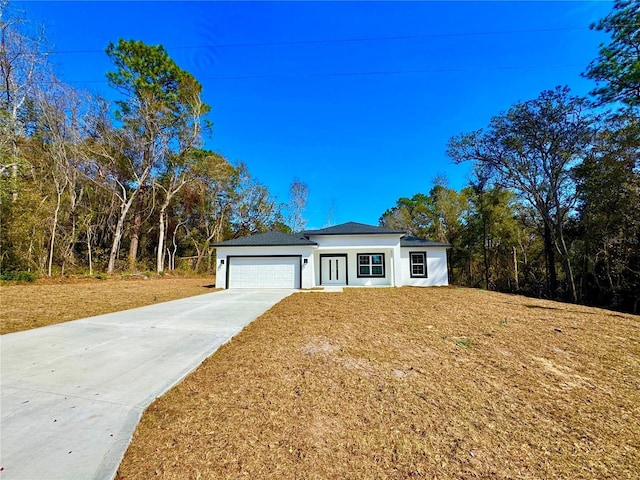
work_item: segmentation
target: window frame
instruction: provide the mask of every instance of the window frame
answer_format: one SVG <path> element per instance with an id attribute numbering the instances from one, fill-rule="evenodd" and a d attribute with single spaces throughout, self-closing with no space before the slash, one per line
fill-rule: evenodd
<path id="1" fill-rule="evenodd" d="M 427 265 L 427 251 L 415 251 L 413 252 L 409 252 L 409 264 L 410 278 L 428 278 Z M 423 274 L 414 274 L 414 265 L 423 265 Z M 423 261 L 422 263 L 418 262 L 414 263 L 413 258 L 414 255 L 418 255 L 422 257 Z"/>
<path id="2" fill-rule="evenodd" d="M 386 264 L 385 257 L 385 253 L 357 253 L 356 258 L 356 272 L 358 278 L 386 278 L 386 270 L 385 266 Z M 382 266 L 382 274 L 373 274 L 373 267 L 377 267 Z M 373 256 L 381 256 L 381 264 L 373 263 Z M 365 267 L 365 266 L 369 268 L 369 274 L 361 274 L 361 267 Z M 369 257 L 368 263 L 361 263 L 360 260 L 361 257 Z"/>

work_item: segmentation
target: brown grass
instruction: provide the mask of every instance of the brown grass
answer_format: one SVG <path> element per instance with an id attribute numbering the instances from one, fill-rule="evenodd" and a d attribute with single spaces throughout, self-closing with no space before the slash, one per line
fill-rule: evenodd
<path id="1" fill-rule="evenodd" d="M 444 288 L 402 288 L 398 289 L 351 289 L 342 294 L 304 293 L 291 296 L 259 318 L 147 410 L 121 465 L 118 478 L 217 479 L 395 479 L 416 478 L 439 479 L 465 478 L 528 479 L 637 479 L 640 467 L 640 317 L 601 310 L 470 289 Z"/>
<path id="2" fill-rule="evenodd" d="M 211 277 L 203 278 L 151 277 L 147 279 L 111 280 L 82 279 L 62 280 L 42 279 L 33 284 L 0 286 L 0 334 L 15 332 L 101 314 L 124 310 L 185 297 L 211 292 L 216 280 Z"/>

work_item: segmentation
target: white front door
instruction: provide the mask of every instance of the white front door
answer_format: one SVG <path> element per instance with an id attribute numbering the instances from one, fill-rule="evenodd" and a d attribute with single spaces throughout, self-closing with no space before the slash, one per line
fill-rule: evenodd
<path id="1" fill-rule="evenodd" d="M 347 285 L 347 267 L 346 256 L 321 256 L 321 285 Z"/>

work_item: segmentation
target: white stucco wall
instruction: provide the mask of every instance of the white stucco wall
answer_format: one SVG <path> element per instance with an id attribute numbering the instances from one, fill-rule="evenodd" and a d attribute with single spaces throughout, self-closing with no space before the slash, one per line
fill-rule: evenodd
<path id="1" fill-rule="evenodd" d="M 347 254 L 348 286 L 396 286 L 401 284 L 401 274 L 395 266 L 400 260 L 400 235 L 394 234 L 392 235 L 326 235 L 310 236 L 310 240 L 319 244 L 314 253 L 315 273 L 315 282 L 316 286 L 321 286 L 320 269 L 320 255 L 341 254 Z M 357 277 L 357 254 L 373 254 L 379 253 L 384 254 L 385 277 Z"/>
<path id="2" fill-rule="evenodd" d="M 274 247 L 264 246 L 256 247 L 218 247 L 216 254 L 216 288 L 226 288 L 226 270 L 229 263 L 227 256 L 263 256 L 276 255 L 285 256 L 289 255 L 296 256 L 302 256 L 301 275 L 301 288 L 311 288 L 315 277 L 313 256 L 314 246 L 280 246 Z M 306 258 L 308 263 L 303 263 Z M 221 261 L 224 260 L 224 265 Z"/>
<path id="3" fill-rule="evenodd" d="M 240 247 L 221 247 L 217 248 L 216 269 L 216 288 L 226 288 L 226 270 L 229 262 L 227 256 L 248 256 L 289 255 L 302 257 L 301 276 L 301 288 L 310 288 L 321 285 L 320 272 L 320 255 L 347 254 L 348 286 L 441 286 L 448 285 L 447 258 L 446 248 L 436 247 L 400 247 L 399 235 L 330 235 L 310 237 L 320 246 Z M 357 277 L 357 257 L 359 253 L 366 254 L 383 253 L 385 261 L 385 277 Z M 427 255 L 427 278 L 412 278 L 410 274 L 409 252 L 424 251 Z"/>
<path id="4" fill-rule="evenodd" d="M 438 247 L 401 247 L 401 262 L 402 268 L 401 281 L 403 285 L 416 286 L 444 286 L 448 285 L 447 249 Z M 427 278 L 419 277 L 411 278 L 410 261 L 409 256 L 410 252 L 426 252 L 427 258 Z"/>

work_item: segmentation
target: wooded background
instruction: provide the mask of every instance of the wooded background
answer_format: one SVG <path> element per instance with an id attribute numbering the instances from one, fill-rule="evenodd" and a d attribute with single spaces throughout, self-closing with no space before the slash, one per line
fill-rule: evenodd
<path id="1" fill-rule="evenodd" d="M 162 46 L 150 46 L 136 40 L 118 40 L 105 48 L 113 66 L 106 76 L 119 98 L 114 104 L 60 82 L 48 61 L 47 39 L 24 15 L 0 0 L 0 275 L 7 280 L 71 274 L 99 275 L 125 272 L 181 270 L 207 272 L 212 268 L 216 241 L 269 230 L 299 231 L 305 227 L 304 210 L 309 190 L 303 180 L 292 181 L 288 203 L 279 203 L 243 164 L 233 164 L 219 154 L 202 148 L 210 130 L 200 82 L 173 61 Z M 436 178 L 426 192 L 400 199 L 380 216 L 380 225 L 403 229 L 414 235 L 452 243 L 449 259 L 451 283 L 609 307 L 637 313 L 640 297 L 640 12 L 637 0 L 617 0 L 611 13 L 591 28 L 607 31 L 612 37 L 583 74 L 596 82 L 591 98 L 575 97 L 567 87 L 555 87 L 497 114 L 485 129 L 452 136 L 446 153 L 456 162 L 472 162 L 473 176 L 460 192 L 448 187 L 445 178 Z"/>

